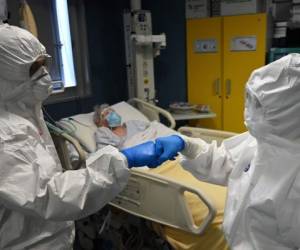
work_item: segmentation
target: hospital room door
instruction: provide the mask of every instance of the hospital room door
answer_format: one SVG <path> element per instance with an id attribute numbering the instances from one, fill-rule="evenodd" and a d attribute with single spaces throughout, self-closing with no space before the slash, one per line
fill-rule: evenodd
<path id="1" fill-rule="evenodd" d="M 188 101 L 195 104 L 208 104 L 217 115 L 217 118 L 205 121 L 199 120 L 198 126 L 235 132 L 242 132 L 246 130 L 243 120 L 245 85 L 253 70 L 265 64 L 266 40 L 266 14 L 254 14 L 252 15 L 245 15 L 214 18 L 187 20 L 187 57 L 188 79 Z"/>

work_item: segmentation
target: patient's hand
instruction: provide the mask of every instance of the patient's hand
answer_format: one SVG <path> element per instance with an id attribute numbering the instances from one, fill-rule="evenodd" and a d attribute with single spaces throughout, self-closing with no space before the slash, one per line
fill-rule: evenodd
<path id="1" fill-rule="evenodd" d="M 154 142 L 150 141 L 139 145 L 121 150 L 121 154 L 122 153 L 126 156 L 128 163 L 129 168 L 134 167 L 139 167 L 143 166 L 154 167 L 160 165 L 158 158 L 161 156 L 163 147 L 157 147 Z"/>
<path id="2" fill-rule="evenodd" d="M 127 130 L 125 125 L 124 124 L 115 128 L 112 128 L 112 132 L 117 135 L 121 137 L 123 137 L 127 135 Z"/>

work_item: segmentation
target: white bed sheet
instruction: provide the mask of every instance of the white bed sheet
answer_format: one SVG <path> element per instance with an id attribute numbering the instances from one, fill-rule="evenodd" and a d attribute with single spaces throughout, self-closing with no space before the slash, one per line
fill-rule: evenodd
<path id="1" fill-rule="evenodd" d="M 144 131 L 140 132 L 129 138 L 124 142 L 123 147 L 124 148 L 134 146 L 141 143 L 151 140 L 154 140 L 159 137 L 164 136 L 172 135 L 177 133 L 175 130 L 171 129 L 160 123 L 156 121 L 152 121 L 154 122 L 151 122 L 148 128 Z"/>

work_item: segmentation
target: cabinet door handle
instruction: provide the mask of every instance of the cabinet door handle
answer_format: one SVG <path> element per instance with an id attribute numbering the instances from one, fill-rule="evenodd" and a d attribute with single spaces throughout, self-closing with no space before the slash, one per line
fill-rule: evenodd
<path id="1" fill-rule="evenodd" d="M 228 79 L 226 81 L 226 98 L 228 98 L 231 94 L 231 81 L 232 80 Z"/>
<path id="2" fill-rule="evenodd" d="M 221 92 L 220 87 L 221 87 L 220 83 L 220 79 L 219 78 L 215 80 L 214 83 L 215 95 L 220 96 L 221 94 Z"/>

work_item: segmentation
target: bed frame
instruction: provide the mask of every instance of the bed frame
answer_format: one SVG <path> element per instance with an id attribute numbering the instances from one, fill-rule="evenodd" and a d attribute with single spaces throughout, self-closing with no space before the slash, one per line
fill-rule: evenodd
<path id="1" fill-rule="evenodd" d="M 168 127 L 172 129 L 175 129 L 176 125 L 175 119 L 173 117 L 168 111 L 150 103 L 149 103 L 137 98 L 133 98 L 127 101 L 127 102 L 138 109 L 140 111 L 151 121 L 158 120 L 156 121 L 160 121 L 160 115 L 165 118 L 169 122 L 169 126 Z"/>

